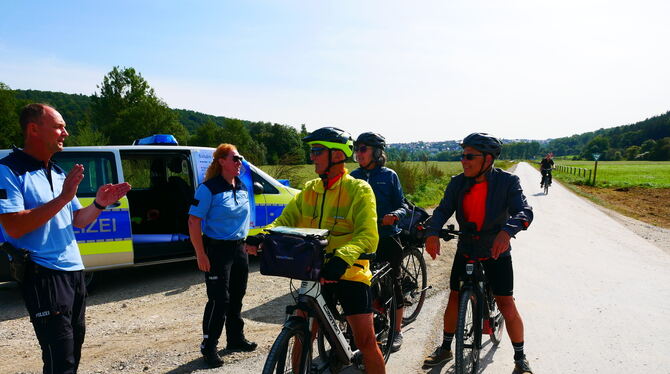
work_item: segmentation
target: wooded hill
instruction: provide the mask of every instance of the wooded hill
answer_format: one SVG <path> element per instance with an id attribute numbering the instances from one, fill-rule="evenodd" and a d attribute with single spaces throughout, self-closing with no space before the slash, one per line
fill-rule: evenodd
<path id="1" fill-rule="evenodd" d="M 300 140 L 306 133 L 305 125 L 299 131 L 291 126 L 266 122 L 255 122 L 213 115 L 182 109 L 172 109 L 159 99 L 143 78 L 131 68 L 124 69 L 114 68 L 104 79 L 97 93 L 91 96 L 34 90 L 12 90 L 0 82 L 0 130 L 4 134 L 0 141 L 0 149 L 22 144 L 18 121 L 18 114 L 21 107 L 28 103 L 39 102 L 49 103 L 59 110 L 67 122 L 71 135 L 67 145 L 87 145 L 130 144 L 135 139 L 157 133 L 171 133 L 176 135 L 181 144 L 214 147 L 223 142 L 235 143 L 246 157 L 256 164 L 303 163 L 309 160 L 307 149 Z M 533 159 L 552 151 L 555 156 L 570 156 L 576 159 L 591 159 L 591 153 L 602 153 L 601 160 L 670 160 L 670 112 L 632 124 L 599 130 L 571 136 L 541 141 L 505 142 L 501 159 Z M 388 150 L 389 160 L 432 160 L 447 161 L 459 159 L 460 150 L 451 148 L 441 152 L 426 141 L 424 149 L 406 148 L 396 145 Z"/>

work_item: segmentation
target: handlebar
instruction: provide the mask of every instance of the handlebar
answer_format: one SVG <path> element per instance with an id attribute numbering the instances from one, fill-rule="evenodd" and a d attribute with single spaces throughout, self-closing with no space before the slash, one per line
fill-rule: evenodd
<path id="1" fill-rule="evenodd" d="M 446 230 L 444 228 L 440 230 L 439 237 L 444 240 L 447 241 L 457 238 L 458 236 L 462 234 L 462 232 L 454 229 L 454 225 L 452 224 L 447 226 Z"/>

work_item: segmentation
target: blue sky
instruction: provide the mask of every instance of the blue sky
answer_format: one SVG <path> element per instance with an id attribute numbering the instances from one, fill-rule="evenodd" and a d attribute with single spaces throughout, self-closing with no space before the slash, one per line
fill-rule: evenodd
<path id="1" fill-rule="evenodd" d="M 190 109 L 216 115 L 297 126 L 305 122 L 309 131 L 325 125 L 335 125 L 356 134 L 365 131 L 378 131 L 394 142 L 460 139 L 472 131 L 485 131 L 507 138 L 551 138 L 632 123 L 670 110 L 670 26 L 668 1 L 539 1 L 341 1 L 162 1 L 4 1 L 0 3 L 0 80 L 15 89 L 35 89 L 91 94 L 113 66 L 135 67 L 170 107 Z"/>

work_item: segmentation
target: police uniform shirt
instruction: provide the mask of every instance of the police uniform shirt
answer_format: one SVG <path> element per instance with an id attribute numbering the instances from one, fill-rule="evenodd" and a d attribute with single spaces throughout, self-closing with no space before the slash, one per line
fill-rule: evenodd
<path id="1" fill-rule="evenodd" d="M 38 208 L 47 203 L 60 195 L 66 175 L 64 170 L 52 162 L 45 168 L 44 163 L 18 149 L 14 149 L 11 154 L 0 160 L 0 214 L 11 213 Z M 83 207 L 75 196 L 53 217 L 43 225 L 17 239 L 11 238 L 7 233 L 4 228 L 0 226 L 4 239 L 16 247 L 31 251 L 31 259 L 37 264 L 47 268 L 66 271 L 76 271 L 84 268 L 73 230 L 73 213 Z"/>
<path id="2" fill-rule="evenodd" d="M 248 234 L 250 222 L 250 207 L 247 187 L 236 176 L 234 188 L 220 175 L 206 181 L 199 186 L 195 194 L 195 199 L 188 213 L 202 219 L 202 232 L 210 238 L 221 240 L 235 240 L 244 239 Z"/>

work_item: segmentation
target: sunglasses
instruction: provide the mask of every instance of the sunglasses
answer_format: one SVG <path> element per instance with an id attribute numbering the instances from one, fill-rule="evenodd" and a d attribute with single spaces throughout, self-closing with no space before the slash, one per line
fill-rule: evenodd
<path id="1" fill-rule="evenodd" d="M 461 155 L 461 159 L 472 160 L 476 157 L 484 157 L 484 155 L 482 154 L 478 154 L 464 153 L 462 154 Z"/>
<path id="2" fill-rule="evenodd" d="M 310 149 L 310 154 L 314 156 L 318 156 L 322 154 L 327 148 L 319 147 L 314 147 Z"/>
<path id="3" fill-rule="evenodd" d="M 233 163 L 234 162 L 239 162 L 241 163 L 244 159 L 244 157 L 240 155 L 236 155 L 232 156 Z"/>
<path id="4" fill-rule="evenodd" d="M 363 152 L 363 153 L 367 151 L 368 147 L 365 145 L 361 145 L 354 148 L 354 151 L 358 153 L 359 152 Z"/>

